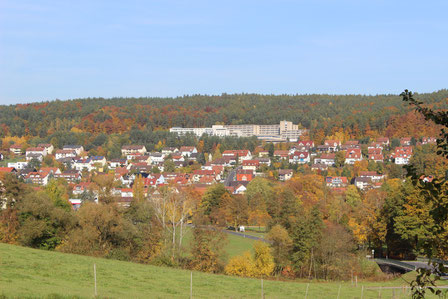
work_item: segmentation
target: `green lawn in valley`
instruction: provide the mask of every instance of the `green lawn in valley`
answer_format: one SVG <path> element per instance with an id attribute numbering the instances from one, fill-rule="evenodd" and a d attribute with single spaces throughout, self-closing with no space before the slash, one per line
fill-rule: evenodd
<path id="1" fill-rule="evenodd" d="M 227 239 L 225 243 L 224 250 L 226 253 L 226 260 L 234 256 L 241 255 L 246 251 L 252 251 L 255 240 L 250 239 L 225 233 Z M 191 228 L 187 228 L 183 241 L 186 248 L 188 250 L 191 243 L 193 237 L 193 233 Z"/>
<path id="2" fill-rule="evenodd" d="M 76 296 L 83 298 L 92 298 L 94 294 L 93 266 L 95 262 L 97 269 L 98 294 L 100 298 L 190 298 L 190 271 L 96 258 L 38 250 L 4 244 L 0 244 L 0 295 L 9 298 L 58 298 L 62 297 L 69 298 Z M 261 298 L 261 280 L 234 277 L 193 272 L 193 298 Z M 362 298 L 379 298 L 379 289 L 367 289 L 374 287 L 404 286 L 405 282 L 401 278 L 388 282 L 358 282 L 358 287 L 352 286 L 350 282 L 315 282 L 308 284 L 308 298 L 337 298 L 340 285 L 340 298 Z M 265 298 L 305 298 L 308 282 L 285 282 L 269 280 L 263 282 Z M 409 298 L 401 287 L 394 291 L 390 289 L 382 289 L 381 298 L 391 298 L 394 292 L 396 298 Z"/>

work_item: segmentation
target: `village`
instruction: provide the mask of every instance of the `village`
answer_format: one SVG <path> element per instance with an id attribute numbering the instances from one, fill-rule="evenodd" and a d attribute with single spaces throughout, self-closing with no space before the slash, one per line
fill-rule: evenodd
<path id="1" fill-rule="evenodd" d="M 382 165 L 386 164 L 407 165 L 412 157 L 414 146 L 437 143 L 435 137 L 424 137 L 419 140 L 409 137 L 394 140 L 395 145 L 385 136 L 367 144 L 354 140 L 343 143 L 337 140 L 327 140 L 317 146 L 313 141 L 300 141 L 281 145 L 282 149 L 273 149 L 272 143 L 265 143 L 264 147 L 258 147 L 252 152 L 246 149 L 238 150 L 224 150 L 219 158 L 208 154 L 205 163 L 198 163 L 198 149 L 194 146 L 166 147 L 156 152 L 148 152 L 144 145 L 126 145 L 121 148 L 122 158 L 108 160 L 103 156 L 89 156 L 81 145 L 68 145 L 56 150 L 52 144 L 42 144 L 24 149 L 19 145 L 11 145 L 10 152 L 0 156 L 5 162 L 14 157 L 15 162 L 8 162 L 6 167 L 0 167 L 0 173 L 13 173 L 24 181 L 37 187 L 46 185 L 53 179 L 64 179 L 70 186 L 72 191 L 70 202 L 75 209 L 80 207 L 84 195 L 90 192 L 97 201 L 95 191 L 90 189 L 92 175 L 113 175 L 116 182 L 112 192 L 121 205 L 128 206 L 132 200 L 134 180 L 139 176 L 143 178 L 145 194 L 149 199 L 159 186 L 170 185 L 178 188 L 191 187 L 203 194 L 210 185 L 222 183 L 231 194 L 244 194 L 249 183 L 256 177 L 270 178 L 280 181 L 290 180 L 298 172 L 308 171 L 321 175 L 325 181 L 326 186 L 336 192 L 344 193 L 349 185 L 354 185 L 361 191 L 381 187 L 383 181 L 387 176 Z M 376 171 L 364 169 L 353 175 L 339 171 L 346 166 L 355 166 L 363 163 Z M 45 165 L 47 160 L 54 161 L 57 166 L 49 167 Z"/>

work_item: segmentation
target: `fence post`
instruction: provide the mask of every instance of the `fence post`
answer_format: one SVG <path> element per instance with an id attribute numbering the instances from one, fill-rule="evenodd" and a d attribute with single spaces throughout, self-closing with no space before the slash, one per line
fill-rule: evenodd
<path id="1" fill-rule="evenodd" d="M 97 297 L 97 287 L 96 272 L 96 265 L 94 262 L 94 289 L 95 297 Z"/>
<path id="2" fill-rule="evenodd" d="M 341 287 L 341 283 L 339 286 L 338 292 L 337 299 L 339 299 L 340 295 Z"/>
<path id="3" fill-rule="evenodd" d="M 306 290 L 305 299 L 307 299 L 308 291 L 309 287 L 309 283 L 308 282 Z"/>
<path id="4" fill-rule="evenodd" d="M 355 287 L 357 287 L 357 281 L 358 283 L 357 278 L 357 274 L 355 277 Z"/>
<path id="5" fill-rule="evenodd" d="M 192 281 L 193 283 L 192 278 L 192 272 L 191 270 L 190 281 L 190 299 L 192 299 L 192 285 L 193 287 Z"/>
<path id="6" fill-rule="evenodd" d="M 361 295 L 361 299 L 363 299 L 364 287 L 365 286 L 362 286 Z"/>
<path id="7" fill-rule="evenodd" d="M 263 283 L 263 279 L 261 279 L 261 298 L 264 299 L 264 290 Z"/>
<path id="8" fill-rule="evenodd" d="M 381 298 L 382 285 L 381 287 L 380 285 L 379 290 L 379 298 Z"/>

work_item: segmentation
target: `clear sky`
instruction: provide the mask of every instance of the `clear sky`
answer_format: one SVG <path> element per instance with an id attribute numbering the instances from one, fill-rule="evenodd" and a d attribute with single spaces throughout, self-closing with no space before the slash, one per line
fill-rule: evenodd
<path id="1" fill-rule="evenodd" d="M 322 1 L 318 0 L 294 1 L 270 0 L 181 1 L 159 0 L 155 1 L 73 0 L 40 1 L 0 0 L 0 104 L 85 97 L 142 96 L 181 96 L 187 94 L 255 93 L 276 94 L 314 93 L 359 94 L 398 93 L 406 88 L 419 92 L 429 92 L 448 87 L 448 1 L 342 0 Z"/>

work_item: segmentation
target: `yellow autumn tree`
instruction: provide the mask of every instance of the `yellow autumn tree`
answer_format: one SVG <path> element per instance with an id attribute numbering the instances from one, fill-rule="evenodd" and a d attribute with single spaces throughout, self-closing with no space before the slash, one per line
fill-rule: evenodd
<path id="1" fill-rule="evenodd" d="M 267 277 L 271 275 L 273 271 L 275 266 L 274 259 L 271 253 L 271 248 L 265 243 L 260 241 L 256 241 L 254 245 L 254 276 L 259 277 Z"/>
<path id="2" fill-rule="evenodd" d="M 254 268 L 255 268 L 253 259 L 249 251 L 247 251 L 242 255 L 231 258 L 225 268 L 225 273 L 229 275 L 239 276 L 246 277 L 253 277 L 254 275 Z"/>
<path id="3" fill-rule="evenodd" d="M 234 257 L 231 259 L 225 268 L 225 274 L 246 277 L 267 277 L 271 275 L 273 271 L 275 266 L 274 259 L 271 253 L 271 248 L 265 243 L 260 241 L 256 241 L 254 245 L 254 252 L 253 257 L 249 252 L 245 252 L 243 255 Z"/>

